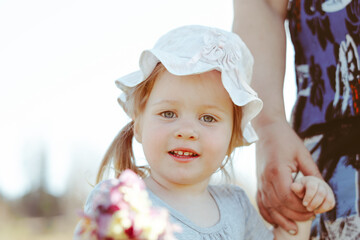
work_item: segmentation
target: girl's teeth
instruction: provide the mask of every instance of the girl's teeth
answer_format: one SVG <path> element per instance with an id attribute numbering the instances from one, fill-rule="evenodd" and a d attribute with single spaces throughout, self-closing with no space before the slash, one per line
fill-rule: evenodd
<path id="1" fill-rule="evenodd" d="M 177 151 L 173 151 L 173 153 L 180 156 L 184 155 L 187 156 L 191 156 L 196 155 L 194 153 L 190 152 Z"/>

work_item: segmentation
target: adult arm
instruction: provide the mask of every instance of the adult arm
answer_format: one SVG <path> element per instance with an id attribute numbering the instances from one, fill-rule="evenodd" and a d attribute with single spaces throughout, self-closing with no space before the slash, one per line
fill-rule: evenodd
<path id="1" fill-rule="evenodd" d="M 286 120 L 283 95 L 283 84 L 285 72 L 286 52 L 286 38 L 284 25 L 287 9 L 288 0 L 234 0 L 234 14 L 233 31 L 241 37 L 251 50 L 255 60 L 252 85 L 264 102 L 263 110 L 252 122 L 259 136 L 259 140 L 256 147 L 258 190 L 257 195 L 257 202 L 261 215 L 269 222 L 280 226 L 290 232 L 297 232 L 297 227 L 294 221 L 305 221 L 314 215 L 306 211 L 301 202 L 290 189 L 292 181 L 292 172 L 301 171 L 306 175 L 321 176 L 316 165 L 313 161 L 310 154 L 304 145 L 302 141 L 292 129 Z"/>

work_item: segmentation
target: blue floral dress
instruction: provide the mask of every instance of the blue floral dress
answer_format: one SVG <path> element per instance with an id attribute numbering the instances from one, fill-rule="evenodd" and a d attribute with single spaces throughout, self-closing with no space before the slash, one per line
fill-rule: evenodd
<path id="1" fill-rule="evenodd" d="M 325 179 L 331 186 L 334 191 L 336 199 L 336 207 L 331 211 L 317 216 L 312 227 L 311 239 L 360 239 L 360 219 L 359 215 L 360 201 L 360 178 L 359 174 L 360 164 L 360 74 L 360 0 L 294 0 L 289 3 L 288 19 L 291 36 L 295 51 L 295 61 L 297 88 L 297 99 L 292 116 L 292 125 L 310 151 Z"/>

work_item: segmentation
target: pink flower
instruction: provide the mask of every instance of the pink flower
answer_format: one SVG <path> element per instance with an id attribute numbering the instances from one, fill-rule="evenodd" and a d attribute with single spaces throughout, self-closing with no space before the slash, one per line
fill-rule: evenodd
<path id="1" fill-rule="evenodd" d="M 180 228 L 170 223 L 167 209 L 153 207 L 147 193 L 145 184 L 141 178 L 136 175 L 132 170 L 125 170 L 118 179 L 111 181 L 110 189 L 101 189 L 100 193 L 93 197 L 93 212 L 90 214 L 82 214 L 81 229 L 78 233 L 78 239 L 110 240 L 127 239 L 145 239 L 154 240 L 165 239 L 174 240 L 174 231 L 179 231 Z"/>

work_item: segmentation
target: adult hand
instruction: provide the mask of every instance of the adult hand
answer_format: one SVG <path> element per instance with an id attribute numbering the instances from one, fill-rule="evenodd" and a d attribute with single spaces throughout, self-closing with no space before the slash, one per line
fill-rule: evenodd
<path id="1" fill-rule="evenodd" d="M 294 221 L 305 221 L 312 217 L 314 214 L 306 210 L 301 201 L 292 191 L 290 187 L 293 181 L 292 176 L 293 172 L 301 171 L 305 176 L 310 175 L 322 178 L 320 173 L 309 152 L 305 147 L 302 141 L 288 124 L 286 120 L 279 120 L 268 124 L 258 129 L 259 140 L 256 146 L 257 170 L 258 185 L 257 200 L 259 211 L 266 221 L 272 224 L 278 225 L 293 235 L 297 232 L 297 227 Z"/>

